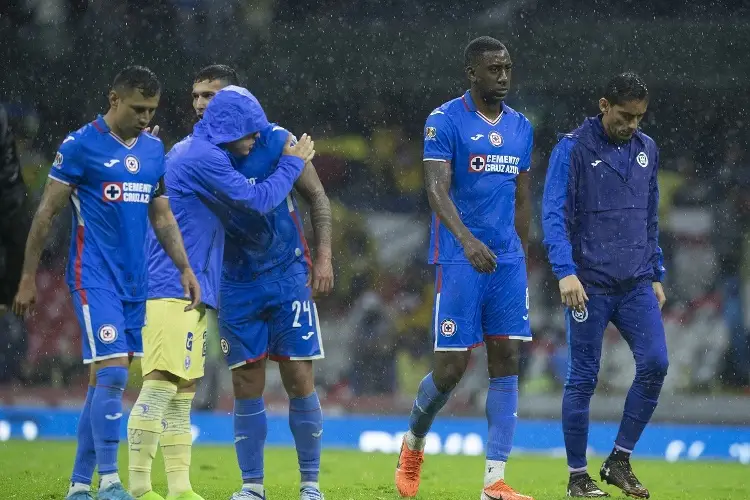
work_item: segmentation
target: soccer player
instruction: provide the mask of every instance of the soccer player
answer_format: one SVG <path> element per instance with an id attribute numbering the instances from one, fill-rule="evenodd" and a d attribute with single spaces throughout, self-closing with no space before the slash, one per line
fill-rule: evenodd
<path id="1" fill-rule="evenodd" d="M 152 462 L 160 439 L 167 475 L 170 500 L 202 500 L 192 489 L 189 478 L 192 438 L 190 428 L 190 411 L 195 392 L 195 380 L 203 376 L 206 351 L 206 339 L 209 323 L 215 325 L 224 241 L 223 222 L 233 210 L 265 214 L 285 199 L 306 163 L 314 154 L 312 141 L 305 135 L 296 146 L 290 146 L 290 135 L 275 172 L 263 182 L 251 185 L 234 167 L 234 162 L 246 156 L 252 148 L 260 131 L 269 124 L 258 100 L 243 88 L 232 85 L 220 91 L 208 107 L 202 120 L 195 125 L 193 134 L 176 145 L 167 156 L 166 191 L 183 237 L 191 266 L 196 269 L 204 303 L 193 311 L 184 312 L 185 302 L 179 286 L 179 273 L 153 235 L 149 234 L 149 299 L 146 306 L 147 324 L 143 331 L 144 358 L 142 364 L 144 384 L 128 423 L 130 491 L 139 500 L 163 500 L 152 488 L 150 479 Z"/>
<path id="2" fill-rule="evenodd" d="M 446 403 L 465 372 L 473 348 L 486 343 L 490 379 L 486 407 L 489 429 L 489 437 L 482 499 L 520 500 L 531 498 L 515 492 L 504 480 L 505 465 L 511 450 L 517 417 L 519 341 L 531 340 L 525 256 L 530 215 L 528 171 L 533 143 L 533 127 L 524 116 L 504 103 L 510 87 L 512 62 L 508 51 L 499 40 L 484 36 L 470 42 L 464 52 L 466 74 L 470 82 L 470 91 L 432 111 L 426 122 L 424 148 L 425 186 L 433 213 L 429 262 L 436 265 L 436 294 L 434 304 L 434 334 L 435 368 L 421 382 L 411 413 L 408 431 L 404 437 L 395 476 L 398 492 L 405 497 L 414 497 L 418 491 L 424 454 L 425 439 L 438 412 Z"/>
<path id="3" fill-rule="evenodd" d="M 108 112 L 65 138 L 57 153 L 41 203 L 34 218 L 27 242 L 21 282 L 14 303 L 14 312 L 25 315 L 36 298 L 35 275 L 44 242 L 53 218 L 69 200 L 73 206 L 73 231 L 67 273 L 68 282 L 82 332 L 84 363 L 91 364 L 90 386 L 78 426 L 78 446 L 68 498 L 72 500 L 91 499 L 90 484 L 96 466 L 100 477 L 98 499 L 103 500 L 131 500 L 119 479 L 117 461 L 123 393 L 132 356 L 142 356 L 141 329 L 144 323 L 147 288 L 146 238 L 149 220 L 159 241 L 179 271 L 184 294 L 190 301 L 185 309 L 194 310 L 200 301 L 200 286 L 190 266 L 179 229 L 164 194 L 163 177 L 165 171 L 164 146 L 160 140 L 144 131 L 153 117 L 160 99 L 160 85 L 154 73 L 145 67 L 132 66 L 117 75 L 110 91 Z"/>
<path id="4" fill-rule="evenodd" d="M 286 201 L 264 216 L 237 216 L 227 228 L 219 317 L 222 350 L 232 373 L 235 401 L 235 445 L 244 486 L 232 499 L 265 499 L 263 454 L 267 430 L 267 419 L 262 396 L 265 384 L 266 356 L 278 361 L 283 384 L 290 398 L 289 423 L 295 440 L 301 477 L 300 500 L 318 500 L 323 498 L 318 481 L 321 454 L 322 412 L 315 388 L 312 360 L 324 358 L 317 310 L 313 295 L 328 294 L 334 285 L 331 258 L 331 213 L 330 204 L 312 163 L 308 161 L 294 188 L 310 204 L 315 243 L 314 261 L 304 239 L 302 222 L 295 197 L 290 194 Z M 252 183 L 263 182 L 273 171 L 290 132 L 279 126 L 271 123 L 261 131 L 253 150 L 238 169 Z M 194 106 L 199 115 L 201 105 L 230 78 L 216 67 L 203 70 L 194 85 Z"/>
<path id="5" fill-rule="evenodd" d="M 648 499 L 649 493 L 634 475 L 628 459 L 655 409 L 668 366 L 666 342 L 660 310 L 666 299 L 661 282 L 665 273 L 658 241 L 658 194 L 657 177 L 659 153 L 655 142 L 637 128 L 646 111 L 649 98 L 645 82 L 634 73 L 624 73 L 613 78 L 607 85 L 598 105 L 602 114 L 586 119 L 580 127 L 561 138 L 550 158 L 543 198 L 543 221 L 544 241 L 553 270 L 558 279 L 561 298 L 564 304 L 569 348 L 568 373 L 563 397 L 562 420 L 569 470 L 568 496 L 589 498 L 610 496 L 596 485 L 587 472 L 586 457 L 590 400 L 596 387 L 604 330 L 610 321 L 616 326 L 632 350 L 636 365 L 635 379 L 626 399 L 624 413 L 613 450 L 600 469 L 600 479 L 621 489 L 629 496 Z"/>

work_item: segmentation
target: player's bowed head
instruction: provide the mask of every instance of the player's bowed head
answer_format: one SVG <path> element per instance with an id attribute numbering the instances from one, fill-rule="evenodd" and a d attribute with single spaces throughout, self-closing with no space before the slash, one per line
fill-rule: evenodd
<path id="1" fill-rule="evenodd" d="M 138 136 L 147 127 L 154 116 L 160 100 L 161 86 L 157 76 L 149 69 L 142 66 L 131 66 L 118 73 L 109 92 L 108 97 L 110 107 L 104 118 L 114 134 L 126 141 Z"/>

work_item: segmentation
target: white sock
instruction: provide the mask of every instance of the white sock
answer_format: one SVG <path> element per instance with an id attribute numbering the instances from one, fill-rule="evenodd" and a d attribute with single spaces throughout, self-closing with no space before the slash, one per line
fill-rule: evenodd
<path id="1" fill-rule="evenodd" d="M 425 447 L 426 439 L 425 437 L 417 437 L 409 430 L 405 435 L 407 447 L 413 451 L 423 451 Z"/>
<path id="2" fill-rule="evenodd" d="M 300 489 L 307 487 L 316 489 L 316 490 L 320 491 L 319 484 L 318 482 L 301 482 L 300 487 Z"/>
<path id="3" fill-rule="evenodd" d="M 102 490 L 106 489 L 116 484 L 121 483 L 118 472 L 113 472 L 115 473 L 106 474 L 101 477 L 99 489 Z"/>
<path id="4" fill-rule="evenodd" d="M 263 484 L 251 483 L 244 483 L 242 489 L 245 490 L 251 491 L 261 496 L 264 496 L 265 494 L 264 488 Z"/>
<path id="5" fill-rule="evenodd" d="M 486 460 L 484 483 L 485 487 L 489 486 L 495 483 L 500 480 L 504 479 L 504 474 L 506 462 L 502 461 L 490 460 Z"/>
<path id="6" fill-rule="evenodd" d="M 78 492 L 87 492 L 91 490 L 91 486 L 87 484 L 81 483 L 71 483 L 67 496 L 70 496 Z"/>

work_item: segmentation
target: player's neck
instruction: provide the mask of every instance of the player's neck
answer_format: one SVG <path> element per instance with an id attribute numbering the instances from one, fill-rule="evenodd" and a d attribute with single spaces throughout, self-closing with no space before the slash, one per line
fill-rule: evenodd
<path id="1" fill-rule="evenodd" d="M 124 133 L 117 124 L 111 110 L 105 114 L 103 118 L 112 133 L 122 140 L 123 142 L 128 143 L 134 139 L 136 135 L 129 135 Z"/>
<path id="2" fill-rule="evenodd" d="M 488 102 L 484 100 L 476 89 L 472 88 L 470 90 L 470 94 L 478 112 L 490 120 L 493 121 L 498 118 L 502 111 L 502 101 L 492 102 Z"/>

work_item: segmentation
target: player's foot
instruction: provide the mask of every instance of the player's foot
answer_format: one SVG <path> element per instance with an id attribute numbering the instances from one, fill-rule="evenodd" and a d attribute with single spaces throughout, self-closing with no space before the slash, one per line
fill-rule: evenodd
<path id="1" fill-rule="evenodd" d="M 244 489 L 240 491 L 233 494 L 230 500 L 266 500 L 265 494 L 261 495 L 252 491 Z"/>
<path id="2" fill-rule="evenodd" d="M 160 495 L 152 490 L 151 490 L 140 496 L 136 497 L 135 496 L 136 500 L 164 500 L 164 498 Z"/>
<path id="3" fill-rule="evenodd" d="M 570 477 L 567 489 L 567 497 L 588 498 L 594 498 L 609 497 L 610 495 L 599 488 L 595 482 L 588 473 L 584 472 L 575 474 Z"/>
<path id="4" fill-rule="evenodd" d="M 517 492 L 501 479 L 489 486 L 485 487 L 479 500 L 534 500 L 531 496 L 524 495 Z"/>
<path id="5" fill-rule="evenodd" d="M 94 500 L 94 497 L 90 491 L 78 491 L 66 497 L 66 500 Z"/>
<path id="6" fill-rule="evenodd" d="M 98 495 L 98 500 L 136 500 L 125 489 L 121 483 L 115 483 L 105 489 L 100 489 Z"/>
<path id="7" fill-rule="evenodd" d="M 603 464 L 600 470 L 600 476 L 602 480 L 609 484 L 620 488 L 626 495 L 638 498 L 648 499 L 650 495 L 649 491 L 643 486 L 634 474 L 629 460 L 613 460 L 609 457 Z"/>
<path id="8" fill-rule="evenodd" d="M 422 464 L 424 460 L 424 451 L 416 451 L 409 449 L 407 445 L 406 436 L 404 436 L 395 474 L 395 481 L 399 494 L 403 497 L 412 497 L 416 496 L 420 485 Z"/>
<path id="9" fill-rule="evenodd" d="M 300 500 L 324 500 L 324 496 L 318 488 L 307 486 L 300 489 Z"/>
<path id="10" fill-rule="evenodd" d="M 177 495 L 168 495 L 166 500 L 205 500 L 201 496 L 191 490 L 189 491 L 183 492 Z"/>

